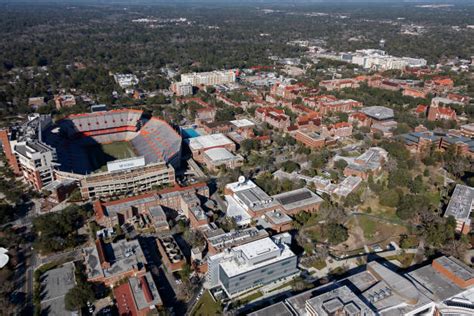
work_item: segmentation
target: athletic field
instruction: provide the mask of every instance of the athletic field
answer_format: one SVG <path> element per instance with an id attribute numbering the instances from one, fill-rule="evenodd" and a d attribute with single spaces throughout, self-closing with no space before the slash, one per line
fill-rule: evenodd
<path id="1" fill-rule="evenodd" d="M 87 150 L 91 170 L 95 171 L 100 169 L 101 171 L 105 171 L 107 162 L 119 159 L 134 157 L 135 155 L 132 145 L 128 142 L 115 142 L 108 144 L 99 144 L 91 146 L 86 147 L 85 150 Z"/>

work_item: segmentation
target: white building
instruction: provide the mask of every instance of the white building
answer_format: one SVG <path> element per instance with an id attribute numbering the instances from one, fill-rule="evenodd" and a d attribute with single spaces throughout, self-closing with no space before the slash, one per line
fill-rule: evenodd
<path id="1" fill-rule="evenodd" d="M 297 275 L 299 271 L 297 268 L 297 257 L 289 248 L 285 243 L 276 243 L 270 238 L 265 238 L 252 242 L 248 243 L 209 257 L 208 262 L 207 286 L 210 288 L 221 287 L 231 298 L 260 286 L 265 285 Z"/>
<path id="2" fill-rule="evenodd" d="M 123 90 L 124 89 L 128 87 L 133 86 L 139 83 L 139 81 L 136 75 L 132 74 L 115 74 L 114 77 L 115 80 Z"/>
<path id="3" fill-rule="evenodd" d="M 192 86 L 207 85 L 215 85 L 231 83 L 236 81 L 236 76 L 234 70 L 224 70 L 222 71 L 202 72 L 198 73 L 194 72 L 195 73 L 187 73 L 181 75 L 181 83 L 186 84 L 191 84 Z"/>

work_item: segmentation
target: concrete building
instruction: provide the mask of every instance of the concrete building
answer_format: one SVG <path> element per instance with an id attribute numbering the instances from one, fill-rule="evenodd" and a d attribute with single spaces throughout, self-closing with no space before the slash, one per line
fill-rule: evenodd
<path id="1" fill-rule="evenodd" d="M 258 229 L 254 227 L 250 227 L 245 229 L 241 229 L 225 233 L 222 229 L 204 231 L 204 235 L 207 241 L 208 251 L 210 255 L 212 255 L 223 252 L 227 249 L 232 248 L 248 243 L 261 239 L 268 237 L 270 235 L 263 229 Z"/>
<path id="2" fill-rule="evenodd" d="M 266 238 L 233 248 L 231 250 L 209 257 L 208 262 L 209 269 L 206 279 L 209 288 L 220 287 L 226 292 L 229 297 L 234 297 L 260 286 L 269 284 L 276 281 L 295 276 L 299 273 L 297 266 L 297 257 L 289 248 L 286 244 L 282 243 L 277 244 L 271 238 Z"/>
<path id="3" fill-rule="evenodd" d="M 136 75 L 132 74 L 113 74 L 114 78 L 118 85 L 123 89 L 133 86 L 139 83 L 139 81 Z"/>
<path id="4" fill-rule="evenodd" d="M 368 149 L 365 153 L 355 158 L 350 158 L 337 156 L 333 159 L 336 161 L 341 159 L 346 161 L 348 164 L 343 172 L 346 177 L 351 176 L 356 176 L 366 180 L 370 174 L 376 176 L 382 172 L 382 168 L 383 164 L 387 161 L 388 157 L 388 153 L 383 148 L 377 147 L 373 147 Z"/>
<path id="5" fill-rule="evenodd" d="M 54 181 L 54 168 L 57 162 L 57 157 L 56 150 L 43 141 L 43 132 L 52 125 L 52 121 L 51 116 L 34 114 L 29 116 L 27 121 L 18 126 L 14 126 L 8 129 L 4 129 L 0 131 L 0 139 L 4 153 L 13 172 L 18 175 L 22 175 L 25 180 L 37 190 L 39 191 L 46 185 Z"/>
<path id="6" fill-rule="evenodd" d="M 219 148 L 224 148 L 231 152 L 235 152 L 236 148 L 236 144 L 224 135 L 219 133 L 220 134 L 205 135 L 191 138 L 186 140 L 193 155 L 193 159 L 201 163 L 204 163 L 204 152 L 210 149 Z"/>
<path id="7" fill-rule="evenodd" d="M 232 83 L 236 81 L 236 75 L 234 70 L 224 70 L 222 71 L 203 72 L 197 73 L 191 73 L 181 74 L 181 83 L 185 84 L 189 84 L 193 86 L 208 85 L 218 85 Z"/>
<path id="8" fill-rule="evenodd" d="M 365 302 L 358 297 L 354 292 L 344 285 L 342 286 L 316 296 L 306 301 L 305 308 L 308 316 L 319 316 L 342 315 L 355 315 L 374 316 L 376 315 Z"/>
<path id="9" fill-rule="evenodd" d="M 257 224 L 265 228 L 265 229 L 269 229 L 277 233 L 287 232 L 293 228 L 293 219 L 289 216 L 283 212 L 275 210 L 264 213 L 264 216 L 257 220 Z"/>
<path id="10" fill-rule="evenodd" d="M 323 201 L 323 199 L 316 194 L 310 190 L 306 188 L 302 188 L 291 191 L 286 192 L 271 196 L 274 200 L 279 202 L 284 212 L 289 215 L 293 215 L 297 214 L 301 212 L 316 212 L 320 207 Z"/>
<path id="11" fill-rule="evenodd" d="M 156 285 L 150 272 L 146 272 L 143 276 L 129 278 L 128 281 L 114 288 L 113 291 L 119 315 L 123 315 L 144 316 L 148 315 L 158 307 L 163 306 L 163 302 L 160 296 Z"/>
<path id="12" fill-rule="evenodd" d="M 108 197 L 116 195 L 135 194 L 151 190 L 155 186 L 175 184 L 175 171 L 173 167 L 168 165 L 164 162 L 157 162 L 135 168 L 130 168 L 123 170 L 112 172 L 100 172 L 84 177 L 80 180 L 81 194 L 84 199 Z"/>
<path id="13" fill-rule="evenodd" d="M 227 216 L 233 217 L 239 225 L 244 225 L 249 224 L 252 218 L 256 218 L 261 216 L 268 211 L 279 210 L 283 211 L 279 202 L 275 200 L 266 193 L 251 180 L 242 178 L 241 181 L 227 184 L 224 192 L 226 201 L 228 203 L 226 212 Z"/>
<path id="14" fill-rule="evenodd" d="M 101 239 L 96 239 L 95 246 L 82 249 L 85 261 L 87 277 L 89 282 L 98 282 L 103 283 L 107 286 L 112 285 L 124 278 L 135 276 L 141 276 L 145 274 L 145 270 L 146 260 L 138 240 L 130 240 L 132 241 L 123 240 L 113 243 L 106 243 Z"/>
<path id="15" fill-rule="evenodd" d="M 203 157 L 203 162 L 209 170 L 213 171 L 217 171 L 220 166 L 224 166 L 228 169 L 234 169 L 243 165 L 245 159 L 239 154 L 235 155 L 233 154 L 225 148 L 213 148 L 207 150 L 203 152 L 202 159 Z"/>
<path id="16" fill-rule="evenodd" d="M 453 216 L 457 222 L 456 231 L 464 234 L 468 234 L 471 230 L 471 213 L 474 208 L 474 188 L 465 185 L 457 184 L 451 197 L 450 201 L 444 214 L 444 218 L 445 217 Z"/>
<path id="17" fill-rule="evenodd" d="M 185 96 L 192 95 L 193 93 L 193 87 L 192 85 L 188 83 L 179 82 L 175 82 L 171 84 L 170 89 L 176 96 Z"/>
<path id="18" fill-rule="evenodd" d="M 396 121 L 392 120 L 386 120 L 388 121 L 377 122 L 373 123 L 370 128 L 371 133 L 378 133 L 384 137 L 392 137 L 393 135 L 393 131 L 397 128 L 398 124 Z"/>
<path id="19" fill-rule="evenodd" d="M 394 111 L 391 109 L 386 107 L 380 106 L 373 106 L 369 107 L 361 108 L 360 112 L 364 113 L 365 115 L 371 119 L 372 123 L 376 122 L 380 122 L 393 119 L 394 117 Z"/>

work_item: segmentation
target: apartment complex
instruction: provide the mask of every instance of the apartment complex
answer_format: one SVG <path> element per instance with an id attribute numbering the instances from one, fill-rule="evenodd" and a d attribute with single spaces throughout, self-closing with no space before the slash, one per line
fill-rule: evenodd
<path id="1" fill-rule="evenodd" d="M 205 72 L 195 73 L 197 72 L 191 73 L 181 74 L 181 84 L 189 84 L 193 86 L 208 85 L 218 85 L 231 83 L 236 81 L 236 75 L 234 70 L 224 70 L 220 71 Z"/>

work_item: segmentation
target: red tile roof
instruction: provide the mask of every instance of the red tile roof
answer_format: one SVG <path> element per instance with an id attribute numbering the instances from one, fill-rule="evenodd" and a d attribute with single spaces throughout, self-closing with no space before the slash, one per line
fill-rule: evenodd
<path id="1" fill-rule="evenodd" d="M 128 282 L 125 283 L 120 285 L 113 290 L 115 299 L 116 299 L 117 303 L 116 303 L 120 316 L 138 316 L 138 310 L 134 300 L 132 292 L 130 286 Z"/>

